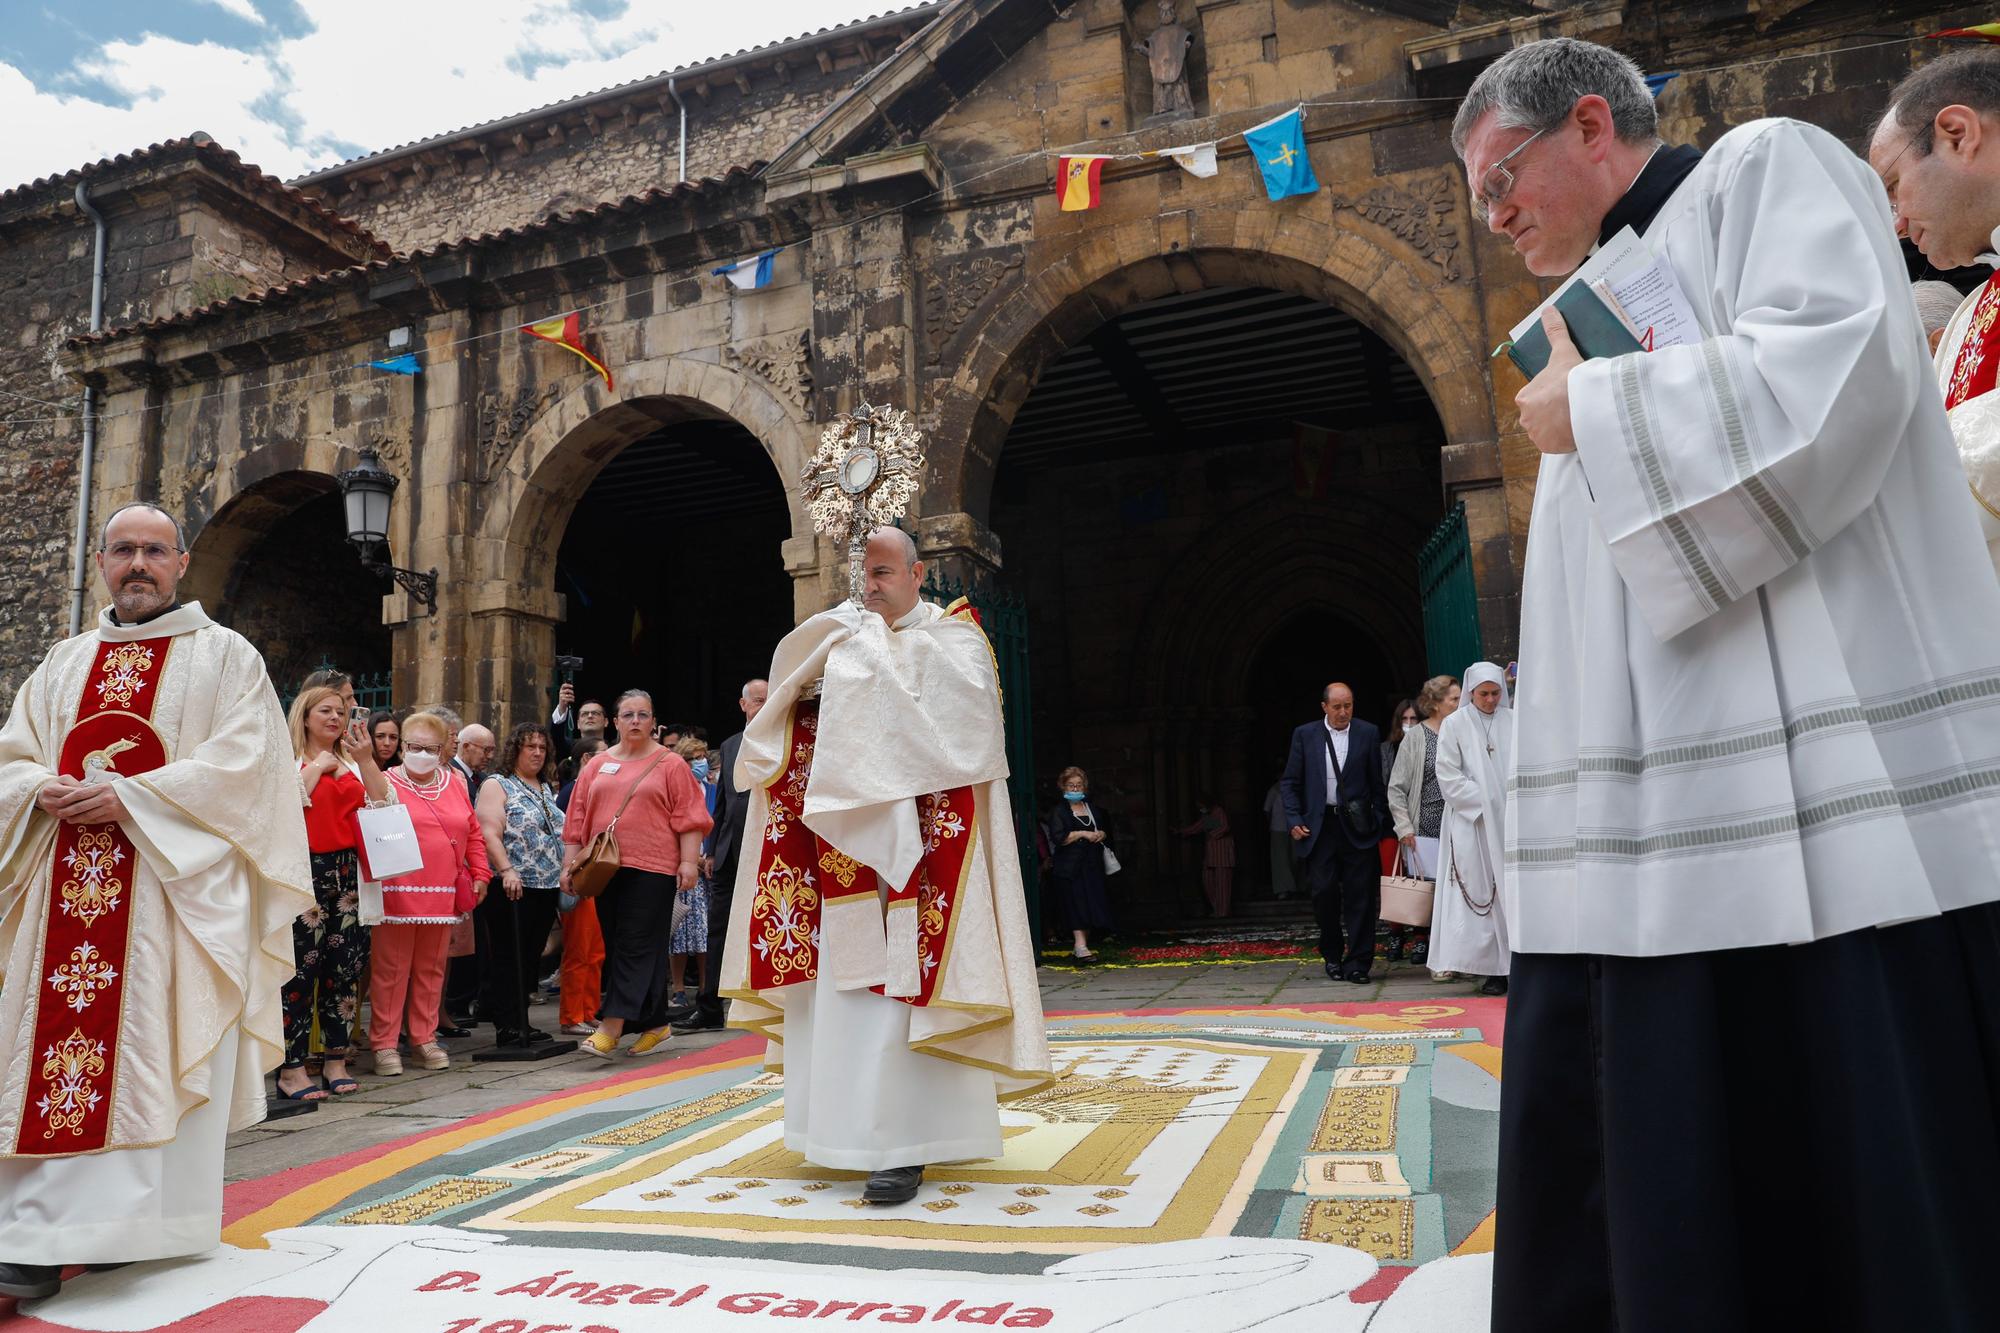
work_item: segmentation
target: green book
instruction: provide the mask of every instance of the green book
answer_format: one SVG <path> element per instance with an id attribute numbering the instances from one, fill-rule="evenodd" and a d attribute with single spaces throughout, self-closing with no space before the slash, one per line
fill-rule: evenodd
<path id="1" fill-rule="evenodd" d="M 1570 328 L 1570 340 L 1588 361 L 1602 356 L 1619 356 L 1647 350 L 1587 282 L 1574 282 L 1556 293 L 1556 311 Z M 1519 337 L 1506 344 L 1506 353 L 1531 381 L 1548 363 L 1548 334 L 1537 317 Z"/>
<path id="2" fill-rule="evenodd" d="M 1646 350 L 1622 320 L 1606 304 L 1590 284 L 1577 280 L 1558 293 L 1551 304 L 1562 316 L 1578 352 L 1586 359 L 1620 356 Z M 1546 366 L 1550 353 L 1548 337 L 1538 318 L 1517 338 L 1503 348 L 1527 377 L 1532 379 Z"/>

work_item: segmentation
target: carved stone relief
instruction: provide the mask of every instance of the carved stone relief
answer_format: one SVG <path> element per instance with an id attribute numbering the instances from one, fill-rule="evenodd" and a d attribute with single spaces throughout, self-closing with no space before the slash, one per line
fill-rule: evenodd
<path id="1" fill-rule="evenodd" d="M 543 385 L 538 392 L 517 394 L 510 402 L 501 395 L 492 393 L 481 394 L 478 405 L 478 478 L 482 481 L 491 480 L 502 472 L 519 439 L 529 425 L 560 395 L 562 387 L 560 383 Z"/>
<path id="2" fill-rule="evenodd" d="M 1335 194 L 1332 199 L 1333 207 L 1351 209 L 1370 222 L 1381 225 L 1439 267 L 1446 281 L 1459 282 L 1468 278 L 1464 257 L 1459 253 L 1460 237 L 1452 215 L 1455 208 L 1455 191 L 1449 179 L 1441 176 L 1417 183 L 1407 190 L 1393 185 L 1382 185 L 1356 198 Z"/>
<path id="3" fill-rule="evenodd" d="M 802 330 L 795 335 L 761 339 L 725 349 L 725 360 L 730 366 L 753 374 L 765 382 L 806 420 L 812 420 L 811 397 L 813 381 L 809 330 Z"/>
<path id="4" fill-rule="evenodd" d="M 925 283 L 923 305 L 927 365 L 939 365 L 945 347 L 971 314 L 1011 272 L 1022 267 L 1022 256 L 1017 252 L 1002 257 L 987 255 L 934 271 Z"/>

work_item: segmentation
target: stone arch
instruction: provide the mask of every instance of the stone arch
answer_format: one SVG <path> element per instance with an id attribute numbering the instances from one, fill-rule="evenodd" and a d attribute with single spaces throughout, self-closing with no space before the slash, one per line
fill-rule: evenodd
<path id="1" fill-rule="evenodd" d="M 681 417 L 723 417 L 738 423 L 763 445 L 783 486 L 794 538 L 812 539 L 811 524 L 791 479 L 799 476 L 817 444 L 810 425 L 798 418 L 779 397 L 755 378 L 720 365 L 684 358 L 658 358 L 619 367 L 616 398 L 608 396 L 597 379 L 580 380 L 532 420 L 495 480 L 476 526 L 481 579 L 539 588 L 552 578 L 556 548 L 579 496 L 602 465 L 629 443 Z"/>
<path id="2" fill-rule="evenodd" d="M 245 454 L 217 488 L 228 495 L 192 536 L 189 572 L 182 585 L 183 600 L 198 600 L 217 621 L 241 632 L 263 653 L 274 684 L 283 691 L 325 658 L 352 672 L 377 673 L 390 665 L 391 637 L 381 618 L 381 600 L 388 584 L 364 568 L 348 544 L 332 446 L 319 453 L 287 441 Z"/>
<path id="3" fill-rule="evenodd" d="M 576 506 L 601 468 L 626 446 L 678 420 L 728 419 L 748 432 L 769 456 L 784 496 L 792 538 L 786 542 L 786 567 L 796 582 L 795 604 L 819 600 L 806 584 L 816 573 L 818 550 L 802 503 L 789 479 L 798 477 L 815 446 L 810 427 L 762 382 L 728 367 L 684 357 L 669 356 L 619 366 L 615 394 L 605 392 L 600 379 L 580 377 L 537 415 L 487 481 L 472 517 L 466 594 L 469 617 L 461 660 L 462 697 L 483 700 L 492 717 L 517 718 L 540 715 L 552 667 L 557 623 L 565 615 L 554 584 L 558 552 Z"/>
<path id="4" fill-rule="evenodd" d="M 1477 333 L 1455 317 L 1438 296 L 1439 276 L 1410 266 L 1358 230 L 1312 218 L 1247 207 L 1234 210 L 1203 209 L 1192 245 L 1171 236 L 1164 220 L 1151 217 L 1085 236 L 1077 247 L 988 300 L 985 313 L 954 335 L 946 349 L 947 364 L 955 349 L 963 358 L 959 371 L 938 393 L 939 433 L 968 441 L 957 471 L 940 468 L 926 511 L 959 509 L 985 522 L 995 473 L 1008 428 L 1045 368 L 1063 352 L 1127 309 L 1164 296 L 1229 285 L 1262 287 L 1316 298 L 1360 320 L 1391 345 L 1422 380 L 1451 445 L 1491 442 L 1497 437 L 1487 369 L 1476 355 Z"/>

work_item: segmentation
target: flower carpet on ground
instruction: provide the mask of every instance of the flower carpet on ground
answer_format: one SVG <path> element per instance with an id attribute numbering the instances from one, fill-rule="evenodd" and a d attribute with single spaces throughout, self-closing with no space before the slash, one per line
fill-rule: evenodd
<path id="1" fill-rule="evenodd" d="M 1 1325 L 13 1331 L 182 1329 L 388 1333 L 608 1333 L 764 1326 L 787 1319 L 1097 1330 L 1115 1328 L 1455 1330 L 1485 1328 L 1503 1008 L 1499 1001 L 1133 1011 L 1050 1017 L 1055 1083 L 1003 1108 L 1004 1156 L 932 1169 L 914 1202 L 891 1211 L 863 1204 L 858 1176 L 808 1165 L 782 1143 L 783 1084 L 748 1037 L 669 1065 L 640 1068 L 383 1146 L 231 1186 L 224 1247 L 207 1256 L 86 1275 Z"/>

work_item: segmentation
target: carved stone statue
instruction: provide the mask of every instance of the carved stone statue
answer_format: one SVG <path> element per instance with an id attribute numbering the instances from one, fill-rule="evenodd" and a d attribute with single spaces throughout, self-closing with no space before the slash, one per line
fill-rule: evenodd
<path id="1" fill-rule="evenodd" d="M 1194 41 L 1194 34 L 1177 20 L 1175 0 L 1158 0 L 1159 24 L 1144 41 L 1134 43 L 1134 49 L 1147 57 L 1153 85 L 1154 101 L 1152 122 L 1190 117 L 1195 113 L 1190 95 L 1186 56 Z"/>

